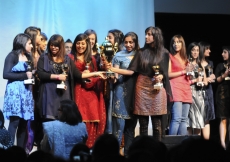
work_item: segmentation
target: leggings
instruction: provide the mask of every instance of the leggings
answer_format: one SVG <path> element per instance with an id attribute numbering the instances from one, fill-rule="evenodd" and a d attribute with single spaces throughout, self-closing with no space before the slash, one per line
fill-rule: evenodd
<path id="1" fill-rule="evenodd" d="M 17 136 L 16 134 L 17 142 L 17 146 L 19 146 L 23 148 L 25 148 L 26 144 L 27 128 L 26 130 L 27 126 L 27 121 L 17 116 L 10 116 L 10 121 L 9 125 L 8 130 L 12 137 L 13 143 L 15 139 L 16 129 L 17 131 Z"/>
<path id="2" fill-rule="evenodd" d="M 157 141 L 161 141 L 162 132 L 161 125 L 161 117 L 163 116 L 159 115 L 157 116 L 151 116 L 152 123 L 153 135 L 154 139 L 159 140 Z M 145 116 L 139 115 L 138 118 L 139 118 L 140 130 L 140 135 L 148 135 L 148 130 L 149 116 Z"/>

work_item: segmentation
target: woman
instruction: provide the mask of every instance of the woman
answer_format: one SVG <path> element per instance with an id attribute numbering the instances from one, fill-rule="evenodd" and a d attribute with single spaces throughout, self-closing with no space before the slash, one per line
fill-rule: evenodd
<path id="1" fill-rule="evenodd" d="M 189 77 L 187 77 L 186 73 L 190 71 L 192 66 L 187 66 L 188 64 L 186 52 L 186 48 L 184 40 L 182 36 L 180 35 L 176 35 L 172 37 L 170 44 L 170 56 L 168 73 L 172 90 L 173 98 L 173 105 L 171 109 L 171 119 L 169 131 L 169 135 L 186 135 L 187 133 L 187 124 L 189 109 L 192 102 L 192 96 L 190 86 Z"/>
<path id="2" fill-rule="evenodd" d="M 73 61 L 65 54 L 64 41 L 62 35 L 55 34 L 49 39 L 48 44 L 48 48 L 47 52 L 39 58 L 38 65 L 38 70 L 37 70 L 40 81 L 39 94 L 38 107 L 40 110 L 40 114 L 45 121 L 53 120 L 57 118 L 57 110 L 59 106 L 61 100 L 68 99 L 74 99 L 74 80 L 80 80 L 83 78 L 91 77 L 101 75 L 99 76 L 103 77 L 102 72 L 86 73 L 81 73 L 75 66 Z"/>
<path id="3" fill-rule="evenodd" d="M 202 135 L 201 134 L 201 129 L 203 129 L 205 125 L 205 113 L 204 97 L 205 93 L 204 90 L 204 86 L 208 84 L 202 79 L 204 79 L 205 71 L 200 62 L 199 57 L 199 48 L 198 43 L 194 42 L 190 44 L 189 44 L 187 52 L 188 56 L 191 60 L 192 65 L 194 66 L 194 70 L 193 70 L 191 75 L 189 75 L 190 79 L 190 85 L 192 92 L 192 103 L 189 110 L 189 119 L 188 134 Z"/>
<path id="4" fill-rule="evenodd" d="M 48 38 L 46 34 L 42 32 L 41 33 L 41 40 L 39 46 L 40 53 L 44 53 L 45 52 L 47 48 L 47 44 Z"/>
<path id="5" fill-rule="evenodd" d="M 88 136 L 87 133 L 85 124 L 82 121 L 82 117 L 75 102 L 71 100 L 63 100 L 60 102 L 60 106 L 58 109 L 58 120 L 43 123 L 44 135 L 43 139 L 41 143 L 41 149 L 44 151 L 52 153 L 55 157 L 59 157 L 65 159 L 65 160 L 69 160 L 70 154 L 71 151 L 74 146 L 79 143 L 85 143 Z"/>
<path id="6" fill-rule="evenodd" d="M 149 116 L 151 116 L 152 122 L 153 133 L 153 137 L 157 140 L 161 140 L 162 133 L 164 132 L 165 126 L 164 115 L 168 114 L 167 113 L 167 94 L 171 97 L 171 91 L 169 82 L 168 77 L 168 62 L 169 60 L 168 53 L 163 45 L 163 38 L 162 33 L 160 28 L 156 27 L 148 27 L 145 31 L 145 44 L 143 48 L 135 55 L 130 64 L 127 70 L 113 67 L 110 68 L 111 71 L 124 75 L 133 75 L 135 71 L 138 75 L 135 88 L 135 99 L 134 114 L 138 117 L 140 125 L 140 135 L 148 135 L 148 126 Z M 159 66 L 160 74 L 155 76 L 155 73 L 152 67 L 157 65 Z M 158 89 L 154 89 L 154 84 L 163 82 L 164 87 Z"/>
<path id="7" fill-rule="evenodd" d="M 84 34 L 85 34 L 89 37 L 91 45 L 92 55 L 96 59 L 97 67 L 98 71 L 100 68 L 100 60 L 101 62 L 100 57 L 100 53 L 99 55 L 97 44 L 98 44 L 97 41 L 97 35 L 95 31 L 91 29 L 89 29 L 85 31 Z"/>
<path id="8" fill-rule="evenodd" d="M 3 112 L 5 118 L 10 120 L 8 130 L 10 133 L 14 142 L 16 130 L 18 131 L 16 136 L 17 140 L 17 145 L 25 149 L 26 137 L 26 128 L 28 120 L 34 120 L 34 102 L 32 94 L 32 85 L 24 84 L 24 80 L 32 78 L 32 72 L 27 71 L 28 64 L 25 62 L 33 59 L 31 58 L 30 54 L 33 47 L 30 35 L 24 34 L 18 34 L 14 39 L 13 44 L 13 48 L 11 52 L 6 56 L 5 60 L 3 72 L 3 78 L 8 80 L 6 87 L 5 93 L 4 97 Z"/>
<path id="9" fill-rule="evenodd" d="M 113 96 L 113 80 L 110 76 L 110 78 L 106 80 L 104 85 L 105 97 L 104 95 L 106 107 L 107 113 L 106 130 L 107 133 L 112 134 L 112 108 L 113 100 L 112 102 Z M 115 54 L 123 49 L 123 45 L 122 41 L 124 36 L 122 31 L 121 31 L 117 29 L 111 29 L 113 30 L 109 30 L 106 38 L 112 45 L 114 49 L 114 54 Z M 105 65 L 105 63 L 104 63 L 101 65 Z M 101 67 L 102 69 L 106 67 Z M 102 61 L 103 62 L 104 62 L 103 58 Z"/>
<path id="10" fill-rule="evenodd" d="M 122 135 L 124 132 L 124 139 L 125 143 L 124 152 L 127 156 L 127 152 L 130 145 L 135 135 L 134 132 L 135 127 L 137 122 L 136 118 L 133 114 L 133 109 L 134 107 L 133 102 L 134 96 L 134 92 L 135 76 L 130 76 L 120 75 L 116 73 L 114 86 L 113 93 L 112 121 L 113 133 L 118 139 L 120 145 L 122 140 Z M 138 36 L 133 32 L 128 32 L 124 37 L 123 42 L 124 45 L 126 49 L 127 50 L 123 50 L 117 53 L 116 54 L 113 59 L 113 66 L 116 68 L 123 69 L 127 69 L 136 52 L 139 50 Z"/>
<path id="11" fill-rule="evenodd" d="M 75 97 L 74 99 L 79 108 L 79 110 L 82 116 L 83 120 L 86 124 L 88 135 L 88 139 L 86 145 L 90 148 L 92 147 L 97 137 L 104 133 L 105 128 L 106 116 L 104 100 L 103 98 L 102 83 L 99 77 L 92 77 L 85 80 L 77 80 L 74 86 L 74 91 Z M 79 71 L 83 74 L 86 72 L 96 72 L 97 70 L 96 60 L 92 55 L 89 37 L 85 34 L 80 34 L 76 36 L 76 37 L 73 43 L 71 54 L 68 56 L 74 61 L 75 65 Z"/>
<path id="12" fill-rule="evenodd" d="M 209 74 L 209 72 L 207 72 L 211 69 L 214 69 L 213 62 L 208 59 L 208 58 L 210 55 L 210 46 L 208 43 L 204 42 L 200 42 L 198 43 L 200 51 L 199 52 L 199 59 L 201 60 L 201 64 L 202 66 L 205 70 L 206 79 L 205 80 L 208 84 L 209 85 L 205 86 L 205 95 L 204 99 L 205 103 L 205 117 L 204 122 L 205 120 L 205 125 L 202 131 L 203 138 L 207 140 L 210 138 L 210 126 L 209 121 L 215 119 L 214 100 L 213 92 L 211 83 L 214 81 L 215 77 L 215 75 L 213 74 Z"/>
<path id="13" fill-rule="evenodd" d="M 215 102 L 216 100 L 217 111 L 216 116 L 221 119 L 220 120 L 219 130 L 220 136 L 220 140 L 222 147 L 226 149 L 225 138 L 226 140 L 227 125 L 229 121 L 230 115 L 230 111 L 229 107 L 230 103 L 230 94 L 229 96 L 230 90 L 230 81 L 229 77 L 230 71 L 230 47 L 228 46 L 224 46 L 223 49 L 222 55 L 223 59 L 223 63 L 219 63 L 216 68 L 215 73 L 216 78 L 218 85 L 216 93 Z"/>

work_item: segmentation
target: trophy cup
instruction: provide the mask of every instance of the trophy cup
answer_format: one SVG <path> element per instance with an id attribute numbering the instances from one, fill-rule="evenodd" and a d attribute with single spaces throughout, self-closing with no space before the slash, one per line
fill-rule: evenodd
<path id="1" fill-rule="evenodd" d="M 27 68 L 27 72 L 32 72 L 32 62 L 33 61 L 29 60 L 27 62 L 26 60 Z M 26 80 L 24 80 L 24 84 L 35 84 L 35 82 L 33 76 L 31 76 L 33 77 Z"/>
<path id="2" fill-rule="evenodd" d="M 213 74 L 213 68 L 209 65 L 206 67 L 205 68 L 206 76 L 209 77 Z M 212 82 L 215 82 L 215 80 L 212 80 Z"/>
<path id="3" fill-rule="evenodd" d="M 115 45 L 113 45 L 109 42 L 107 37 L 106 36 L 105 40 L 99 48 L 100 48 L 100 52 L 102 61 L 104 61 L 106 63 L 111 63 L 113 58 L 113 57 L 117 51 L 118 50 L 118 46 L 116 42 Z M 108 77 L 115 76 L 114 72 L 113 72 L 109 70 L 107 70 L 106 75 Z"/>
<path id="4" fill-rule="evenodd" d="M 160 73 L 160 69 L 159 71 L 160 67 L 159 65 L 154 65 L 156 66 L 152 66 L 153 69 L 155 73 L 155 76 L 158 76 Z M 164 85 L 160 82 L 159 82 L 155 84 L 154 85 L 154 89 L 156 90 L 160 90 L 163 86 Z M 154 81 L 154 80 L 153 79 L 153 81 Z"/>
<path id="5" fill-rule="evenodd" d="M 67 73 L 69 69 L 68 64 L 62 64 L 62 72 L 64 73 L 61 73 L 67 75 Z M 66 90 L 67 88 L 67 87 L 64 82 L 65 81 L 61 81 L 61 83 L 59 84 L 57 84 L 57 88 L 59 89 L 63 89 Z"/>
<path id="6" fill-rule="evenodd" d="M 189 76 L 194 76 L 194 71 L 188 71 L 186 75 Z M 189 66 L 193 65 L 192 64 L 193 58 L 191 56 L 189 59 Z"/>
<path id="7" fill-rule="evenodd" d="M 226 69 L 227 71 L 230 67 L 230 64 L 226 63 L 228 64 L 224 64 L 224 66 Z M 228 77 L 225 77 L 225 80 L 230 80 L 230 76 L 226 76 Z"/>
<path id="8" fill-rule="evenodd" d="M 202 68 L 198 68 L 198 77 L 202 77 L 203 78 L 204 77 L 203 70 Z M 204 83 L 202 82 L 197 82 L 197 86 L 204 86 Z"/>
<path id="9" fill-rule="evenodd" d="M 85 70 L 89 70 L 90 65 L 91 61 L 92 60 L 87 60 L 85 68 Z M 84 82 L 87 83 L 91 82 L 90 79 L 86 79 L 88 78 L 84 79 Z"/>

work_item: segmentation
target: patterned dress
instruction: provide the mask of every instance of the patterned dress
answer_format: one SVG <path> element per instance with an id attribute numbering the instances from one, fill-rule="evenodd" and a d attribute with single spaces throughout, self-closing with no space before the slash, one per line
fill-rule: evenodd
<path id="1" fill-rule="evenodd" d="M 10 116 L 17 116 L 24 119 L 25 120 L 34 120 L 34 102 L 32 92 L 32 85 L 26 85 L 25 86 L 24 81 L 8 81 L 6 87 L 4 98 L 3 113 L 5 118 L 8 119 L 9 119 Z M 27 68 L 27 64 L 23 61 L 19 61 L 12 69 L 12 72 L 18 73 L 22 72 L 26 72 Z"/>
<path id="2" fill-rule="evenodd" d="M 191 83 L 192 98 L 192 102 L 191 106 L 189 110 L 189 119 L 188 126 L 192 128 L 195 128 L 200 129 L 204 127 L 205 123 L 205 111 L 204 98 L 205 92 L 203 87 L 199 86 L 198 87 L 196 83 L 192 84 Z M 194 70 L 194 74 L 196 75 L 193 75 L 189 78 L 192 80 L 197 78 L 198 76 L 198 66 L 196 63 Z"/>

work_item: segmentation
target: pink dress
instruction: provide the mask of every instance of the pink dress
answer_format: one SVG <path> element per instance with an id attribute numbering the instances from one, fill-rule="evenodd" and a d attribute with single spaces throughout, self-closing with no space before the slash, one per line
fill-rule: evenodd
<path id="1" fill-rule="evenodd" d="M 173 97 L 173 102 L 181 102 L 192 103 L 192 94 L 190 86 L 189 78 L 185 75 L 183 75 L 173 78 L 170 79 L 171 88 Z M 172 72 L 176 72 L 184 70 L 186 66 L 185 64 L 181 64 L 179 60 L 171 54 L 170 53 L 171 66 L 171 70 Z"/>

